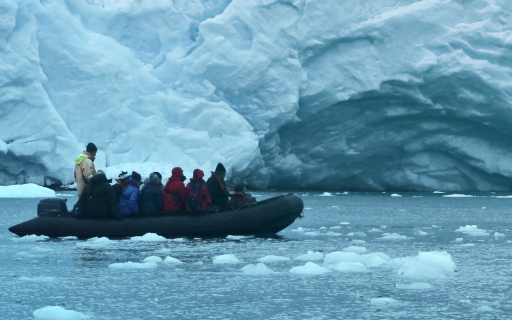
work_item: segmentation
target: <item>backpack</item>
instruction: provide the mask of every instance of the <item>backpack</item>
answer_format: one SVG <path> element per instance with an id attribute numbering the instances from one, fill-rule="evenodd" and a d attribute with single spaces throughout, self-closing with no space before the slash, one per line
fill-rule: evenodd
<path id="1" fill-rule="evenodd" d="M 190 182 L 189 187 L 191 188 L 187 188 L 186 202 L 186 206 L 187 210 L 194 213 L 194 212 L 201 211 L 201 189 L 204 184 L 203 182 L 193 181 L 195 182 Z"/>

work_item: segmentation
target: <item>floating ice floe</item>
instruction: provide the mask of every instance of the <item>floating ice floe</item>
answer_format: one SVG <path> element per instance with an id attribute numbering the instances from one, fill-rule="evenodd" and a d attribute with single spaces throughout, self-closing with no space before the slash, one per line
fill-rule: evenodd
<path id="1" fill-rule="evenodd" d="M 353 252 L 343 252 L 337 251 L 326 254 L 323 264 L 324 266 L 328 267 L 332 265 L 335 266 L 342 262 L 360 263 L 367 267 L 376 267 L 391 261 L 391 258 L 385 254 L 380 252 L 374 253 L 364 254 L 360 254 Z"/>
<path id="2" fill-rule="evenodd" d="M 142 261 L 147 262 L 152 262 L 159 263 L 163 262 L 163 259 L 161 257 L 157 256 L 151 256 L 147 257 Z"/>
<path id="3" fill-rule="evenodd" d="M 364 247 L 354 246 L 350 246 L 344 249 L 343 248 L 343 252 L 352 252 L 361 254 L 362 253 L 366 253 L 367 249 Z"/>
<path id="4" fill-rule="evenodd" d="M 340 225 L 350 225 L 350 222 L 340 222 Z"/>
<path id="5" fill-rule="evenodd" d="M 132 237 L 129 239 L 132 241 L 167 241 L 167 239 L 166 238 L 154 233 L 146 233 L 146 234 L 142 236 L 138 236 Z M 177 239 L 172 239 L 175 240 Z"/>
<path id="6" fill-rule="evenodd" d="M 398 302 L 398 301 L 392 298 L 386 297 L 380 297 L 378 298 L 372 298 L 370 301 L 371 304 L 381 305 L 385 305 L 394 304 Z"/>
<path id="7" fill-rule="evenodd" d="M 377 239 L 386 240 L 405 240 L 409 239 L 407 236 L 398 234 L 399 233 L 384 233 L 381 235 L 383 236 Z"/>
<path id="8" fill-rule="evenodd" d="M 366 244 L 366 241 L 364 240 L 355 239 L 353 240 L 349 243 L 356 244 Z"/>
<path id="9" fill-rule="evenodd" d="M 390 195 L 392 196 L 390 197 L 402 197 L 402 195 L 394 193 Z"/>
<path id="10" fill-rule="evenodd" d="M 258 262 L 267 263 L 278 262 L 283 261 L 287 261 L 292 260 L 288 257 L 271 255 L 268 255 L 264 257 L 258 259 Z"/>
<path id="11" fill-rule="evenodd" d="M 75 236 L 64 236 L 66 237 L 62 237 L 59 239 L 64 240 L 77 240 L 79 239 Z"/>
<path id="12" fill-rule="evenodd" d="M 167 254 L 171 252 L 172 252 L 172 250 L 168 248 L 161 248 L 163 249 L 156 250 L 153 252 L 158 253 Z"/>
<path id="13" fill-rule="evenodd" d="M 493 196 L 491 197 L 498 198 L 508 198 L 506 199 L 511 198 L 512 198 L 512 195 L 508 195 L 510 196 Z"/>
<path id="14" fill-rule="evenodd" d="M 218 256 L 217 256 L 213 258 L 213 264 L 235 264 L 240 263 L 239 259 L 233 254 L 226 254 Z"/>
<path id="15" fill-rule="evenodd" d="M 456 242 L 463 242 L 463 238 L 457 238 L 453 241 Z"/>
<path id="16" fill-rule="evenodd" d="M 473 247 L 476 245 L 472 243 L 467 243 L 465 244 L 459 245 L 459 247 Z"/>
<path id="17" fill-rule="evenodd" d="M 443 195 L 442 197 L 459 198 L 471 197 L 475 197 L 474 195 L 470 195 L 458 194 L 450 194 L 448 195 Z"/>
<path id="18" fill-rule="evenodd" d="M 379 229 L 375 228 L 368 230 L 368 232 L 375 233 L 382 233 L 383 231 Z"/>
<path id="19" fill-rule="evenodd" d="M 83 320 L 90 318 L 83 313 L 72 310 L 67 310 L 59 306 L 50 306 L 41 308 L 34 311 L 33 314 L 35 320 Z"/>
<path id="20" fill-rule="evenodd" d="M 424 236 L 428 235 L 428 233 L 421 230 L 416 230 L 414 233 L 414 235 L 419 236 Z"/>
<path id="21" fill-rule="evenodd" d="M 183 262 L 178 259 L 173 257 L 167 256 L 163 262 L 169 264 L 182 264 Z"/>
<path id="22" fill-rule="evenodd" d="M 300 227 L 296 228 L 298 229 L 293 229 L 290 231 L 297 232 L 303 232 L 307 230 L 307 229 Z"/>
<path id="23" fill-rule="evenodd" d="M 500 239 L 506 237 L 506 235 L 498 232 L 495 232 L 494 234 L 494 238 L 496 239 Z"/>
<path id="24" fill-rule="evenodd" d="M 304 209 L 309 210 L 313 209 L 309 207 L 304 207 Z"/>
<path id="25" fill-rule="evenodd" d="M 318 195 L 321 196 L 333 196 L 333 194 L 328 192 L 323 192 L 325 193 Z"/>
<path id="26" fill-rule="evenodd" d="M 495 310 L 492 307 L 488 306 L 481 306 L 477 308 L 477 311 L 482 312 L 490 312 Z"/>
<path id="27" fill-rule="evenodd" d="M 318 265 L 312 262 L 307 262 L 304 266 L 300 266 L 294 267 L 290 269 L 290 273 L 306 275 L 318 275 L 327 273 L 331 272 L 331 270 Z"/>
<path id="28" fill-rule="evenodd" d="M 34 184 L 30 183 L 28 184 L 18 185 L 4 186 L 0 186 L 0 198 L 43 198 L 56 197 L 55 191 L 51 189 Z"/>
<path id="29" fill-rule="evenodd" d="M 13 240 L 18 241 L 41 241 L 49 239 L 49 237 L 44 235 L 36 236 L 38 235 L 28 235 L 18 238 L 12 238 Z"/>
<path id="30" fill-rule="evenodd" d="M 330 206 L 333 208 L 339 208 L 341 206 Z"/>
<path id="31" fill-rule="evenodd" d="M 95 248 L 107 246 L 117 242 L 118 241 L 111 240 L 106 237 L 102 237 L 100 238 L 96 237 L 88 239 L 84 242 L 80 242 L 76 243 L 77 248 L 78 247 L 89 248 Z"/>
<path id="32" fill-rule="evenodd" d="M 269 268 L 263 263 L 259 263 L 255 265 L 251 264 L 247 265 L 242 268 L 241 269 L 242 272 L 246 274 L 259 275 L 276 273 L 275 272 Z"/>
<path id="33" fill-rule="evenodd" d="M 351 232 L 347 234 L 347 236 L 354 237 L 366 237 L 366 234 L 362 232 Z"/>
<path id="34" fill-rule="evenodd" d="M 337 233 L 335 232 L 329 231 L 325 233 L 317 232 L 313 232 L 313 231 L 311 232 L 305 232 L 304 235 L 309 236 L 339 236 L 343 235 L 341 233 Z"/>
<path id="35" fill-rule="evenodd" d="M 429 289 L 433 286 L 431 284 L 427 283 L 410 283 L 406 284 L 400 283 L 401 284 L 396 284 L 396 287 L 400 289 L 415 290 Z"/>
<path id="36" fill-rule="evenodd" d="M 456 270 L 456 266 L 450 254 L 444 251 L 440 252 L 436 251 L 430 252 L 419 252 L 417 256 L 411 257 L 393 259 L 389 264 L 394 264 L 399 266 L 398 274 L 405 277 L 418 278 L 446 278 L 453 275 Z"/>
<path id="37" fill-rule="evenodd" d="M 350 193 L 348 192 L 343 192 L 342 195 L 346 195 Z"/>
<path id="38" fill-rule="evenodd" d="M 477 225 L 466 225 L 465 227 L 461 227 L 454 231 L 460 232 L 473 236 L 489 236 L 489 233 L 485 230 L 477 228 Z"/>
<path id="39" fill-rule="evenodd" d="M 442 194 L 446 192 L 439 191 L 435 191 L 432 193 L 437 194 Z"/>
<path id="40" fill-rule="evenodd" d="M 152 269 L 157 267 L 157 263 L 155 262 L 136 263 L 129 261 L 130 262 L 120 263 L 114 263 L 109 265 L 110 270 L 111 269 Z"/>
<path id="41" fill-rule="evenodd" d="M 369 270 L 366 266 L 359 262 L 339 262 L 335 264 L 330 264 L 325 267 L 336 271 L 343 272 L 368 272 Z"/>
<path id="42" fill-rule="evenodd" d="M 337 230 L 341 229 L 341 227 L 339 226 L 332 226 L 334 227 L 330 227 L 330 229 Z"/>
<path id="43" fill-rule="evenodd" d="M 56 278 L 52 276 L 46 276 L 30 277 L 22 276 L 18 278 L 18 279 L 22 281 L 35 282 L 52 282 L 56 280 Z"/>
<path id="44" fill-rule="evenodd" d="M 232 235 L 228 235 L 226 238 L 226 239 L 237 240 L 249 238 L 254 238 L 251 236 L 242 236 Z"/>
<path id="45" fill-rule="evenodd" d="M 295 257 L 294 260 L 313 261 L 317 260 L 321 260 L 324 258 L 324 254 L 320 252 L 307 251 L 309 252 L 306 254 Z"/>

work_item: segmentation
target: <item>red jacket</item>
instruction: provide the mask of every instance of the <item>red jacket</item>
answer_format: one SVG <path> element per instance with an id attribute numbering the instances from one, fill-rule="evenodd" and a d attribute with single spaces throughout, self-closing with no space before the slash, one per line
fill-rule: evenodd
<path id="1" fill-rule="evenodd" d="M 164 188 L 163 199 L 164 202 L 163 211 L 168 212 L 175 212 L 180 210 L 185 207 L 185 203 L 187 191 L 183 182 L 186 179 L 183 174 L 183 170 L 178 167 L 172 169 L 172 175 L 169 179 Z"/>
<path id="2" fill-rule="evenodd" d="M 204 173 L 203 171 L 199 169 L 195 169 L 193 173 L 193 177 L 190 181 L 186 188 L 187 192 L 187 194 L 191 191 L 192 187 L 197 184 L 201 185 L 199 193 L 200 195 L 200 211 L 206 211 L 209 206 L 211 206 L 212 202 L 209 193 L 208 189 L 205 182 L 202 178 L 204 177 Z"/>

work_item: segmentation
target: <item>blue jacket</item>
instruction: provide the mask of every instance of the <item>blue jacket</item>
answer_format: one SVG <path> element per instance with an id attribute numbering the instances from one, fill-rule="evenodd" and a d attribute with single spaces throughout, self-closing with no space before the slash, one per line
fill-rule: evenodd
<path id="1" fill-rule="evenodd" d="M 140 192 L 138 187 L 139 183 L 134 180 L 131 177 L 127 186 L 122 193 L 118 208 L 119 208 L 119 214 L 133 214 L 139 212 L 138 204 L 138 200 Z"/>
<path id="2" fill-rule="evenodd" d="M 149 183 L 142 189 L 141 194 L 139 200 L 139 210 L 140 214 L 145 215 L 157 215 L 161 213 L 163 206 L 163 196 L 161 186 Z"/>

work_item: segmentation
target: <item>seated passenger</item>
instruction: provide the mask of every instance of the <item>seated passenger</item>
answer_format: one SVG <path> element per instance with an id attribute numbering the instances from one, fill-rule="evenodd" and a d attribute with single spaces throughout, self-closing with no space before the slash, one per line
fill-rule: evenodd
<path id="1" fill-rule="evenodd" d="M 144 189 L 150 182 L 150 177 L 149 177 L 145 179 L 143 185 L 142 189 Z M 162 175 L 158 172 L 152 172 L 155 174 L 159 177 L 160 181 L 161 181 L 162 179 Z M 161 189 L 162 192 L 164 188 L 164 187 L 162 183 L 160 182 L 159 185 L 159 186 Z"/>
<path id="2" fill-rule="evenodd" d="M 114 217 L 117 213 L 117 203 L 114 191 L 107 179 L 104 172 L 102 170 L 98 170 L 96 175 L 92 177 L 82 192 L 78 202 L 79 208 L 79 212 L 87 217 L 105 218 Z"/>
<path id="3" fill-rule="evenodd" d="M 133 171 L 126 187 L 123 192 L 118 206 L 119 210 L 118 218 L 123 218 L 128 216 L 139 215 L 138 200 L 140 194 L 139 189 L 141 182 L 141 176 L 137 172 Z"/>
<path id="4" fill-rule="evenodd" d="M 156 173 L 151 173 L 149 178 L 149 182 L 147 186 L 143 188 L 140 194 L 139 201 L 139 211 L 141 215 L 157 215 L 161 213 L 163 206 L 163 198 L 162 191 L 160 187 L 161 183 L 160 179 Z"/>
<path id="5" fill-rule="evenodd" d="M 186 195 L 187 191 L 183 182 L 187 179 L 183 174 L 183 170 L 179 167 L 175 167 L 172 171 L 172 175 L 169 179 L 164 188 L 163 200 L 164 204 L 163 211 L 166 213 L 170 213 L 185 210 L 185 205 Z"/>
<path id="6" fill-rule="evenodd" d="M 116 179 L 117 183 L 118 184 L 113 185 L 113 187 L 117 201 L 118 204 L 119 202 L 122 194 L 128 183 L 130 176 L 127 172 L 122 171 L 119 175 L 119 179 Z"/>
<path id="7" fill-rule="evenodd" d="M 226 174 L 226 170 L 222 163 L 219 163 L 216 168 L 215 172 L 212 172 L 212 176 L 208 179 L 207 184 L 208 189 L 210 194 L 213 205 L 220 208 L 225 208 L 228 206 L 230 194 L 225 185 L 224 181 Z"/>
<path id="8" fill-rule="evenodd" d="M 239 208 L 242 206 L 256 202 L 256 200 L 252 195 L 251 193 L 247 193 L 245 187 L 246 186 L 242 183 L 238 183 L 240 184 L 235 185 L 235 193 L 233 194 L 231 199 L 230 199 L 228 207 L 233 208 Z"/>
<path id="9" fill-rule="evenodd" d="M 210 198 L 208 189 L 204 180 L 203 179 L 204 175 L 203 171 L 199 169 L 195 169 L 193 173 L 193 177 L 190 181 L 186 188 L 187 192 L 186 199 L 186 207 L 188 211 L 194 213 L 200 211 L 206 211 L 212 203 Z"/>

